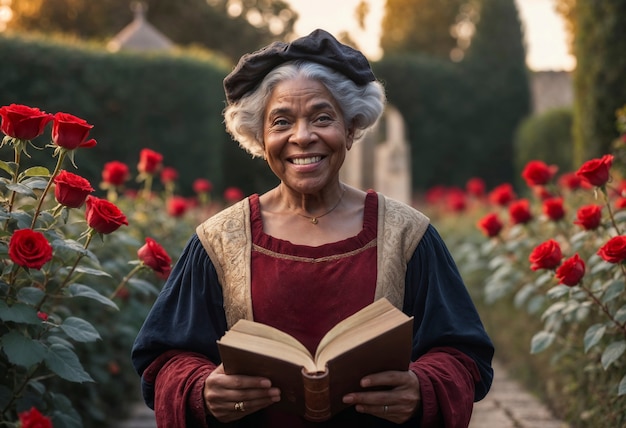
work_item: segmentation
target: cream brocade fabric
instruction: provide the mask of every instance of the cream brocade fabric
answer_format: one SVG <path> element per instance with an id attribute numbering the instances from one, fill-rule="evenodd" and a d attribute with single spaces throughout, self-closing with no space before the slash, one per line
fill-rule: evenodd
<path id="1" fill-rule="evenodd" d="M 225 313 L 229 329 L 237 321 L 242 318 L 253 319 L 251 295 L 251 276 L 250 272 L 252 243 L 249 202 L 247 198 L 207 219 L 197 227 L 196 232 L 216 269 L 223 292 Z M 402 310 L 404 298 L 406 268 L 409 261 L 428 226 L 430 220 L 424 214 L 405 204 L 378 194 L 377 269 L 377 277 L 375 299 L 385 297 L 395 306 Z"/>

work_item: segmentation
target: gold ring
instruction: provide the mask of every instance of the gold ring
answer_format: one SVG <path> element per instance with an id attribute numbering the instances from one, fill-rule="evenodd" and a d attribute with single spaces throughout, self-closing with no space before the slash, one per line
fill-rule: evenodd
<path id="1" fill-rule="evenodd" d="M 388 410 L 388 405 L 384 405 L 383 408 L 383 414 L 387 414 Z"/>
<path id="2" fill-rule="evenodd" d="M 245 412 L 244 402 L 242 401 L 241 401 L 234 404 L 234 410 L 237 411 Z"/>

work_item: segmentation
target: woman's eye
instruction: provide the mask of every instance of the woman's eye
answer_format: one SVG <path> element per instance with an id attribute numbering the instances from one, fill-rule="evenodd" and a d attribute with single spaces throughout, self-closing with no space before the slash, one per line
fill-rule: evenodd
<path id="1" fill-rule="evenodd" d="M 288 125 L 288 121 L 286 119 L 282 118 L 277 118 L 279 119 L 275 119 L 272 123 L 272 126 L 284 126 Z"/>
<path id="2" fill-rule="evenodd" d="M 317 123 L 318 122 L 327 122 L 332 120 L 332 118 L 330 116 L 326 115 L 322 115 L 316 118 Z"/>

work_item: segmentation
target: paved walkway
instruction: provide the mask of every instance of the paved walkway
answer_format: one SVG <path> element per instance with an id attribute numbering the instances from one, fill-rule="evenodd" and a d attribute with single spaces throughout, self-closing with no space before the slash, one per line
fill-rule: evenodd
<path id="1" fill-rule="evenodd" d="M 475 404 L 473 415 L 469 428 L 568 428 L 568 425 L 554 418 L 548 408 L 527 392 L 516 382 L 510 379 L 505 369 L 495 361 L 494 363 L 495 378 L 491 389 L 486 398 Z M 118 426 L 118 428 L 156 428 L 153 412 L 142 403 L 138 403 L 131 418 Z"/>

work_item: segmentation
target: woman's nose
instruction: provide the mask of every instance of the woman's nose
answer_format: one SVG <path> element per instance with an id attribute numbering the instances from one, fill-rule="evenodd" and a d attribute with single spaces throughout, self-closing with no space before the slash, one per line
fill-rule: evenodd
<path id="1" fill-rule="evenodd" d="M 298 120 L 294 125 L 293 132 L 290 140 L 295 143 L 301 145 L 308 145 L 315 139 L 315 135 L 308 120 Z"/>

